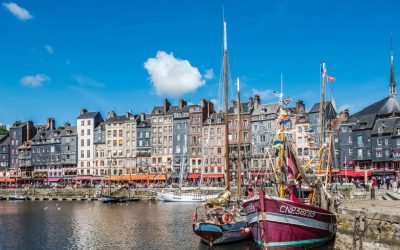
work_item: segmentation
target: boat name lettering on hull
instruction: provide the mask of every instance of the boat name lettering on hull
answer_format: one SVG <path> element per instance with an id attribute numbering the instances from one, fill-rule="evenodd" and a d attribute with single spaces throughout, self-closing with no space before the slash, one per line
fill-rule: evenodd
<path id="1" fill-rule="evenodd" d="M 286 205 L 282 205 L 281 207 L 280 205 L 280 213 L 296 215 L 298 215 L 311 218 L 315 217 L 315 211 L 310 210 L 298 207 Z"/>

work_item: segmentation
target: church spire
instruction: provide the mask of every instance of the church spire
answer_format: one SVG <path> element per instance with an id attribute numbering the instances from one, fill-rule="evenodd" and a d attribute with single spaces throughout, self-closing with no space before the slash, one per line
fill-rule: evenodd
<path id="1" fill-rule="evenodd" d="M 390 81 L 390 96 L 391 98 L 395 98 L 397 97 L 396 88 L 395 76 L 394 67 L 394 56 L 393 45 L 393 41 L 391 37 L 391 47 L 390 56 L 391 64 Z"/>

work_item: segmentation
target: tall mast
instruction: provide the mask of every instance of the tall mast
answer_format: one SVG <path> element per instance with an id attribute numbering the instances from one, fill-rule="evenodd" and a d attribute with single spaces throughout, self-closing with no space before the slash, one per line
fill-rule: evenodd
<path id="1" fill-rule="evenodd" d="M 239 78 L 237 78 L 237 102 L 238 130 L 238 144 L 237 148 L 238 160 L 237 172 L 238 176 L 238 194 L 239 200 L 241 197 L 241 172 L 242 174 L 241 167 L 241 154 L 242 134 L 242 129 L 241 110 L 240 90 L 240 85 Z"/>
<path id="2" fill-rule="evenodd" d="M 229 116 L 228 111 L 228 60 L 227 41 L 227 37 L 226 22 L 224 19 L 224 53 L 223 57 L 224 67 L 224 79 L 225 109 L 225 119 L 224 123 L 225 127 L 225 159 L 226 185 L 228 192 L 230 189 L 230 183 L 229 178 L 230 180 L 229 161 L 229 143 L 228 132 L 229 134 L 228 127 L 228 120 Z"/>
<path id="3" fill-rule="evenodd" d="M 321 93 L 320 112 L 320 145 L 322 146 L 324 142 L 324 118 L 325 94 L 325 78 L 327 73 L 326 71 L 326 67 L 325 62 L 322 62 L 321 69 L 322 74 L 321 81 Z"/>
<path id="4" fill-rule="evenodd" d="M 286 145 L 282 144 L 279 148 L 278 159 L 278 166 L 280 170 L 281 175 L 280 176 L 278 187 L 279 187 L 279 196 L 282 198 L 286 197 L 285 196 L 285 179 L 286 173 L 285 168 L 283 163 L 285 146 Z M 279 136 L 278 137 L 280 142 L 282 143 L 284 142 L 284 125 L 280 125 L 281 118 L 283 118 L 286 113 L 287 112 L 283 110 L 283 76 L 281 73 L 281 90 L 279 96 L 280 113 L 279 117 L 280 117 L 278 125 Z"/>

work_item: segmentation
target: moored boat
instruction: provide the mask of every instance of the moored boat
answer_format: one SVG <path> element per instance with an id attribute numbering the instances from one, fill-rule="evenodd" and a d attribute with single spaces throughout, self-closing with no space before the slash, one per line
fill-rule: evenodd
<path id="1" fill-rule="evenodd" d="M 279 247 L 289 248 L 294 247 L 316 247 L 327 243 L 335 238 L 336 228 L 336 218 L 335 214 L 319 207 L 286 199 L 265 195 L 263 191 L 260 191 L 260 196 L 246 202 L 242 205 L 244 210 L 247 214 L 248 223 L 251 230 L 254 241 L 261 246 L 270 248 Z"/>
<path id="2" fill-rule="evenodd" d="M 204 194 L 200 192 L 191 192 L 187 193 L 178 191 L 173 192 L 169 191 L 170 192 L 158 192 L 158 198 L 163 201 L 170 202 L 204 202 L 210 199 L 219 197 L 218 196 L 218 194 L 210 195 Z"/>
<path id="3" fill-rule="evenodd" d="M 122 196 L 103 196 L 102 201 L 104 203 L 119 203 L 126 202 L 126 198 Z"/>
<path id="4" fill-rule="evenodd" d="M 15 194 L 10 196 L 9 195 L 8 200 L 17 201 L 27 200 L 27 197 L 19 194 Z"/>
<path id="5" fill-rule="evenodd" d="M 248 227 L 247 218 L 246 216 L 242 216 L 237 208 L 229 210 L 222 206 L 212 206 L 204 205 L 197 208 L 193 216 L 193 232 L 200 237 L 202 241 L 203 241 L 209 245 L 224 244 L 236 242 L 251 238 L 251 232 Z M 199 219 L 199 210 L 205 209 L 203 216 Z"/>

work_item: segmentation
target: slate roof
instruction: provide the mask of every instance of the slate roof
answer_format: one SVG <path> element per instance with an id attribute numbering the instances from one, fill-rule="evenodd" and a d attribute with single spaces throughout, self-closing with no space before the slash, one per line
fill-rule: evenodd
<path id="1" fill-rule="evenodd" d="M 388 97 L 385 98 L 370 105 L 358 112 L 352 115 L 350 118 L 359 117 L 366 115 L 370 115 L 372 114 L 381 116 L 382 115 L 395 113 L 399 114 L 400 112 L 400 105 L 397 99 Z"/>
<path id="2" fill-rule="evenodd" d="M 10 144 L 10 138 L 8 135 L 5 139 L 4 136 L 0 141 L 0 147 L 1 145 L 4 146 L 4 145 L 9 146 Z M 4 141 L 1 141 L 2 140 Z"/>
<path id="3" fill-rule="evenodd" d="M 310 113 L 318 113 L 320 110 L 320 103 L 315 103 L 309 112 Z M 326 101 L 325 104 L 325 110 L 329 103 L 330 105 L 331 103 L 330 101 Z"/>
<path id="4" fill-rule="evenodd" d="M 394 130 L 396 123 L 399 119 L 397 118 L 392 117 L 392 118 L 377 119 L 373 128 L 372 132 L 373 136 L 375 134 L 380 134 L 384 133 L 385 134 L 389 133 L 392 134 Z M 379 128 L 382 127 L 383 129 L 382 133 L 378 133 L 378 128 Z"/>
<path id="5" fill-rule="evenodd" d="M 221 112 L 217 112 L 219 113 L 213 113 L 207 118 L 203 124 L 204 125 L 219 125 L 224 124 L 225 118 L 225 113 Z M 219 119 L 219 123 L 218 121 Z"/>
<path id="6" fill-rule="evenodd" d="M 269 104 L 261 104 L 256 108 L 254 108 L 252 114 L 253 116 L 263 114 L 277 114 L 279 110 L 279 103 L 273 103 Z"/>
<path id="7" fill-rule="evenodd" d="M 62 130 L 61 131 L 61 136 L 70 136 L 77 135 L 77 127 L 75 126 L 71 126 L 66 128 Z M 70 133 L 68 132 L 69 130 L 70 132 Z"/>
<path id="8" fill-rule="evenodd" d="M 136 120 L 136 115 L 131 114 L 128 118 L 126 115 L 126 114 L 118 116 L 117 115 L 113 117 L 109 117 L 105 122 L 106 123 L 117 123 L 129 121 Z"/>
<path id="9" fill-rule="evenodd" d="M 87 119 L 94 118 L 100 113 L 98 112 L 85 112 L 87 113 L 80 114 L 77 119 Z"/>
<path id="10" fill-rule="evenodd" d="M 2 144 L 5 140 L 6 142 L 7 137 L 8 138 L 10 137 L 7 135 L 0 135 L 0 144 Z"/>
<path id="11" fill-rule="evenodd" d="M 249 104 L 249 102 L 248 102 L 241 103 L 241 107 L 240 105 L 241 110 L 241 114 L 246 114 L 250 113 Z M 228 110 L 229 114 L 234 114 L 236 113 L 235 110 L 237 107 L 237 101 L 234 101 L 231 106 Z"/>

